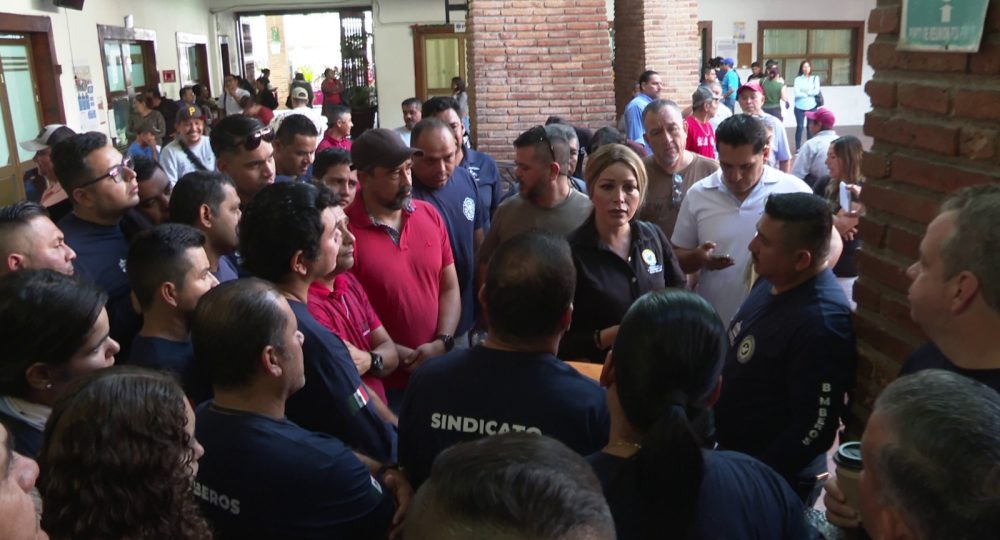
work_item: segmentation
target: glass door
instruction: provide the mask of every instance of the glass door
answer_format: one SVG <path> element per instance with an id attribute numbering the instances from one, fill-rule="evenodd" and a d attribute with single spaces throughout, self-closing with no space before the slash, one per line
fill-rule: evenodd
<path id="1" fill-rule="evenodd" d="M 34 167 L 32 160 L 34 153 L 23 149 L 17 142 L 34 139 L 41 130 L 41 118 L 36 81 L 31 69 L 30 44 L 24 35 L 0 35 L 0 204 L 8 204 L 25 198 L 25 190 L 22 180 L 24 173 Z"/>

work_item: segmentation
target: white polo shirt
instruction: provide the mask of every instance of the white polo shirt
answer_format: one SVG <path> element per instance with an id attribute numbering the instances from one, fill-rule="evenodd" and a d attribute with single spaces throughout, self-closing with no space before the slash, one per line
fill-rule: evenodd
<path id="1" fill-rule="evenodd" d="M 749 292 L 751 259 L 748 246 L 756 233 L 756 225 L 763 213 L 767 197 L 773 193 L 812 192 L 804 181 L 766 165 L 761 179 L 742 203 L 728 189 L 722 179 L 722 169 L 696 183 L 687 193 L 682 203 L 671 241 L 677 248 L 692 249 L 708 241 L 715 242 L 717 246 L 713 253 L 717 255 L 729 255 L 735 260 L 735 265 L 719 270 L 700 270 L 697 291 L 716 308 L 723 322 L 727 326 Z"/>

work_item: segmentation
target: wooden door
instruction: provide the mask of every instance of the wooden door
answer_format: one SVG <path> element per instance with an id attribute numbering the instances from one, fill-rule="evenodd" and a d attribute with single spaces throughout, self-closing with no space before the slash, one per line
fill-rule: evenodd
<path id="1" fill-rule="evenodd" d="M 467 88 L 472 86 L 467 71 L 467 41 L 465 33 L 455 33 L 453 25 L 435 25 L 414 27 L 414 57 L 416 81 L 416 96 L 423 101 L 435 96 L 452 96 L 451 79 L 457 75 L 467 82 Z"/>

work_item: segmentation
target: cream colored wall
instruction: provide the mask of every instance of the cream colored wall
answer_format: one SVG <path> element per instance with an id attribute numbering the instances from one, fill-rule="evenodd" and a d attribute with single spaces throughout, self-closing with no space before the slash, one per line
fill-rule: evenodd
<path id="1" fill-rule="evenodd" d="M 68 126 L 78 129 L 81 125 L 74 81 L 74 65 L 89 65 L 98 103 L 104 104 L 102 130 L 110 135 L 110 123 L 108 119 L 103 66 L 96 25 L 124 26 L 124 16 L 133 14 L 135 27 L 156 31 L 156 61 L 158 70 L 178 70 L 176 31 L 207 36 L 210 78 L 217 88 L 221 84 L 216 80 L 220 72 L 218 47 L 205 0 L 171 0 L 167 3 L 146 1 L 126 2 L 111 0 L 87 0 L 82 11 L 54 7 L 51 0 L 3 0 L 0 11 L 27 15 L 44 16 L 51 18 L 57 61 L 61 68 L 60 84 Z M 178 98 L 179 88 L 178 83 L 161 83 L 160 87 L 169 97 Z"/>

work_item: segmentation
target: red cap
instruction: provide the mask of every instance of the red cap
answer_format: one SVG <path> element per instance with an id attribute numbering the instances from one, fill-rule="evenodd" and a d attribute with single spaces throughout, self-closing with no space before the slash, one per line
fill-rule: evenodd
<path id="1" fill-rule="evenodd" d="M 739 87 L 737 94 L 738 97 L 745 89 L 749 89 L 762 94 L 764 93 L 763 89 L 759 82 L 755 80 L 746 83 Z"/>
<path id="2" fill-rule="evenodd" d="M 812 111 L 805 112 L 805 116 L 809 119 L 817 122 L 826 128 L 833 128 L 836 120 L 833 112 L 823 106 Z"/>

